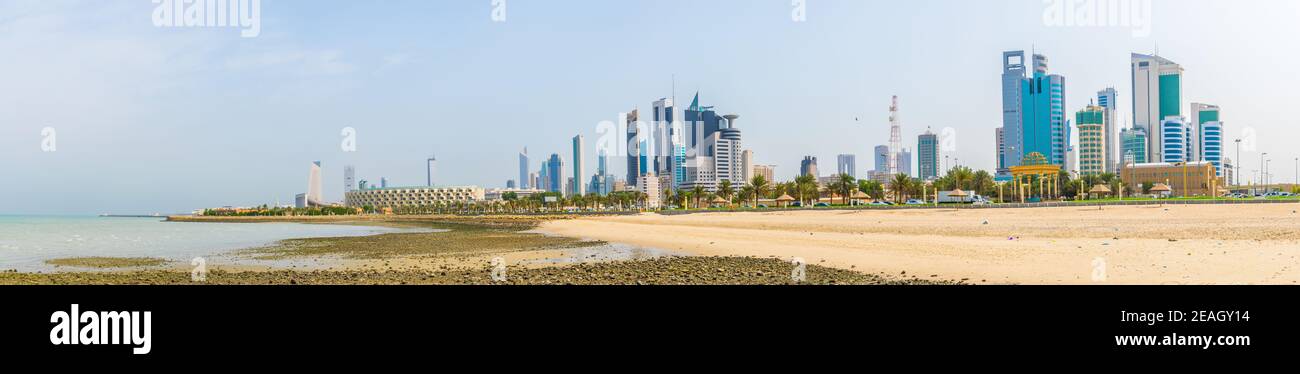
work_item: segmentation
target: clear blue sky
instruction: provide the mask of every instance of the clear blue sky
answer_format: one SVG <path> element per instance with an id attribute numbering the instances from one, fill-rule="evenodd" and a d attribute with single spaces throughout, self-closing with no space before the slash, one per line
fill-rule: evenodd
<path id="1" fill-rule="evenodd" d="M 928 1 L 807 0 L 807 22 L 792 22 L 790 0 L 507 0 L 506 22 L 492 22 L 492 0 L 332 1 L 262 0 L 261 35 L 243 39 L 236 28 L 155 28 L 151 1 L 0 0 L 0 176 L 0 212 L 65 214 L 181 212 L 211 206 L 288 202 L 305 189 L 309 162 L 323 160 L 326 198 L 341 200 L 343 164 L 356 165 L 360 178 L 413 186 L 424 182 L 423 160 L 433 152 L 440 160 L 439 183 L 498 187 L 517 176 L 516 152 L 527 145 L 537 165 L 545 154 L 561 153 L 569 163 L 569 139 L 582 132 L 594 144 L 596 124 L 673 94 L 671 76 L 677 74 L 677 99 L 684 104 L 699 89 L 704 104 L 741 116 L 740 126 L 759 163 L 778 165 L 778 179 L 792 178 L 803 155 L 817 155 L 829 170 L 837 153 L 857 153 L 860 173 L 870 168 L 870 148 L 888 141 L 887 110 L 891 94 L 902 97 L 905 145 L 914 148 L 915 137 L 927 127 L 957 130 L 955 159 L 986 170 L 994 164 L 994 128 L 1000 125 L 1000 52 L 1033 48 L 1050 58 L 1053 72 L 1067 76 L 1069 113 L 1081 109 L 1100 88 L 1116 86 L 1128 118 L 1129 52 L 1159 52 L 1187 68 L 1185 100 L 1219 104 L 1231 135 L 1250 125 L 1259 135 L 1259 150 L 1272 153 L 1279 180 L 1292 179 L 1298 121 L 1292 112 L 1300 76 L 1290 70 L 1300 58 L 1300 4 L 1289 1 L 1153 1 L 1150 37 L 1133 37 L 1133 27 L 1066 27 L 1046 25 L 1042 0 Z M 344 126 L 358 130 L 357 153 L 345 153 L 339 147 Z M 43 127 L 57 130 L 56 152 L 41 152 Z M 1259 153 L 1243 152 L 1246 173 L 1259 166 Z M 621 173 L 622 160 L 613 160 L 614 173 Z M 586 162 L 594 172 L 594 149 Z"/>

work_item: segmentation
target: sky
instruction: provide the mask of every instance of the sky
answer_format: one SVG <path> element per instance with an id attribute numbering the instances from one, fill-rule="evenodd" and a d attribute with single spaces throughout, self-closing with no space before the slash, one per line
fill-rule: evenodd
<path id="1" fill-rule="evenodd" d="M 900 96 L 904 146 L 911 148 L 925 129 L 953 134 L 947 156 L 963 165 L 991 171 L 995 161 L 994 129 L 1001 125 L 1001 52 L 1012 50 L 1036 51 L 1049 57 L 1051 72 L 1067 77 L 1067 113 L 1077 112 L 1106 86 L 1119 89 L 1121 118 L 1131 122 L 1129 53 L 1159 53 L 1185 67 L 1184 110 L 1192 101 L 1221 105 L 1227 133 L 1252 139 L 1241 155 L 1245 175 L 1260 167 L 1260 152 L 1268 152 L 1276 180 L 1294 179 L 1300 121 L 1292 112 L 1300 75 L 1287 71 L 1300 57 L 1300 1 L 1151 0 L 1149 30 L 1136 25 L 1093 26 L 1052 22 L 1053 0 L 942 0 L 896 1 L 799 0 L 515 0 L 503 0 L 260 1 L 257 36 L 242 35 L 249 27 L 157 27 L 152 0 L 0 0 L 0 195 L 0 214 L 180 213 L 207 207 L 291 203 L 295 194 L 305 192 L 311 161 L 323 161 L 325 199 L 342 200 L 344 165 L 355 165 L 359 179 L 388 179 L 391 185 L 423 185 L 425 158 L 438 157 L 437 184 L 500 187 L 518 176 L 517 153 L 527 146 L 536 170 L 544 157 L 557 152 L 570 163 L 570 140 L 580 133 L 594 144 L 597 126 L 637 107 L 647 112 L 655 99 L 675 96 L 683 108 L 697 91 L 703 104 L 734 114 L 757 163 L 776 165 L 777 180 L 793 179 L 804 155 L 818 156 L 822 170 L 833 170 L 836 154 L 857 154 L 859 176 L 871 168 L 872 147 L 889 142 L 889 97 Z M 355 152 L 342 147 L 344 128 L 355 129 Z M 585 155 L 588 173 L 595 169 L 594 148 Z M 611 172 L 622 176 L 624 160 L 614 158 Z"/>

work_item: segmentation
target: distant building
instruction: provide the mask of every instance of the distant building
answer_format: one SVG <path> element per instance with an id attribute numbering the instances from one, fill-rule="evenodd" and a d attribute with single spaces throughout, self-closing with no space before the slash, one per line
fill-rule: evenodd
<path id="1" fill-rule="evenodd" d="M 1201 157 L 1201 161 L 1206 161 L 1211 163 L 1215 166 L 1217 174 L 1221 177 L 1225 176 L 1224 170 L 1223 139 L 1223 127 L 1222 122 L 1216 121 L 1211 121 L 1200 124 L 1199 140 L 1200 138 L 1199 151 Z"/>
<path id="2" fill-rule="evenodd" d="M 741 154 L 741 168 L 743 172 L 742 179 L 747 182 L 747 183 L 753 179 L 755 166 L 753 158 L 753 150 L 744 150 Z"/>
<path id="3" fill-rule="evenodd" d="M 1065 103 L 1066 94 L 1065 77 L 1055 74 L 1048 74 L 1047 57 L 1035 53 L 1033 57 L 1033 76 L 1023 81 L 1023 112 L 1024 116 L 1022 132 L 1023 148 L 1010 156 L 1017 158 L 1036 152 L 1046 156 L 1049 164 L 1056 165 L 1065 165 L 1071 136 L 1071 130 L 1066 122 Z M 1013 166 L 1021 164 L 1017 161 Z"/>
<path id="4" fill-rule="evenodd" d="M 1109 171 L 1108 166 L 1110 164 L 1106 157 L 1107 142 L 1108 136 L 1105 131 L 1107 127 L 1105 123 L 1105 108 L 1099 106 L 1091 105 L 1076 113 L 1075 123 L 1078 129 L 1078 167 L 1081 175 L 1099 175 Z"/>
<path id="5" fill-rule="evenodd" d="M 1170 163 L 1186 162 L 1192 160 L 1192 131 L 1191 127 L 1184 118 L 1176 116 L 1171 116 L 1161 122 L 1161 139 L 1160 158 L 1163 162 Z"/>
<path id="6" fill-rule="evenodd" d="M 1003 71 L 1001 76 L 1002 110 L 1002 125 L 1000 134 L 999 153 L 1001 157 L 998 163 L 1000 169 L 1004 169 L 1019 165 L 1023 154 L 1027 153 L 1023 144 L 1025 119 L 1024 113 L 1027 72 L 1026 53 L 1022 50 L 1003 52 L 1002 59 Z"/>
<path id="7" fill-rule="evenodd" d="M 346 194 L 346 206 L 353 207 L 396 208 L 409 207 L 425 207 L 456 202 L 478 202 L 486 200 L 484 188 L 470 186 L 466 187 L 448 187 L 444 188 L 426 187 L 385 188 L 357 191 Z"/>
<path id="8" fill-rule="evenodd" d="M 754 165 L 753 174 L 757 176 L 762 176 L 770 183 L 776 183 L 774 176 L 775 165 Z"/>
<path id="9" fill-rule="evenodd" d="M 841 154 L 837 156 L 837 176 L 840 175 L 846 174 L 856 178 L 856 156 L 852 154 Z"/>
<path id="10" fill-rule="evenodd" d="M 309 172 L 309 179 L 307 191 L 304 197 L 305 201 L 304 206 L 319 206 L 323 205 L 322 172 L 322 165 L 320 161 L 316 161 L 311 164 Z"/>
<path id="11" fill-rule="evenodd" d="M 638 187 L 638 191 L 647 195 L 646 202 L 646 208 L 651 209 L 657 209 L 661 207 L 661 196 L 662 190 L 659 184 L 659 178 L 653 173 L 647 173 L 640 178 L 637 185 Z"/>
<path id="12" fill-rule="evenodd" d="M 345 183 L 344 193 L 351 192 L 357 189 L 358 185 L 355 176 L 355 166 L 349 165 L 344 167 L 344 185 Z"/>
<path id="13" fill-rule="evenodd" d="M 807 176 L 820 177 L 817 169 L 817 158 L 813 156 L 806 156 L 801 163 L 800 175 Z"/>
<path id="14" fill-rule="evenodd" d="M 518 156 L 519 160 L 519 174 L 520 188 L 528 189 L 529 188 L 535 188 L 529 170 L 530 162 L 526 146 Z"/>
<path id="15" fill-rule="evenodd" d="M 913 168 L 912 164 L 913 156 L 912 150 L 904 149 L 898 153 L 897 164 L 897 170 L 900 174 L 904 174 L 910 176 L 914 176 Z"/>
<path id="16" fill-rule="evenodd" d="M 563 163 L 561 157 L 557 154 L 552 154 L 546 165 L 548 192 L 564 193 L 565 181 L 563 170 Z"/>
<path id="17" fill-rule="evenodd" d="M 1102 117 L 1103 127 L 1103 152 L 1105 161 L 1104 170 L 1107 172 L 1118 173 L 1121 151 L 1122 148 L 1119 135 L 1119 127 L 1115 124 L 1118 120 L 1117 116 L 1118 96 L 1117 90 L 1113 87 L 1109 87 L 1098 92 L 1097 105 L 1102 108 L 1103 113 Z"/>
<path id="18" fill-rule="evenodd" d="M 1148 138 L 1145 130 L 1138 128 L 1129 128 L 1121 131 L 1121 147 L 1122 156 L 1121 163 L 1136 164 L 1148 163 Z"/>
<path id="19" fill-rule="evenodd" d="M 889 147 L 886 145 L 879 145 L 874 148 L 874 171 L 888 175 L 889 173 Z"/>
<path id="20" fill-rule="evenodd" d="M 581 196 L 586 195 L 586 187 L 581 178 L 585 175 L 584 164 L 584 136 L 578 135 L 572 139 L 573 163 L 572 189 L 569 193 L 575 196 Z"/>
<path id="21" fill-rule="evenodd" d="M 517 185 L 515 180 L 512 179 L 507 181 L 506 186 L 507 189 L 517 189 Z"/>
<path id="22" fill-rule="evenodd" d="M 641 161 L 641 139 L 646 135 L 638 133 L 637 121 L 639 121 L 638 110 L 634 110 L 625 115 L 625 122 L 627 129 L 626 138 L 626 142 L 628 149 L 627 158 L 627 166 L 626 183 L 635 186 L 638 182 L 640 176 L 645 170 L 645 166 Z"/>
<path id="23" fill-rule="evenodd" d="M 1149 141 L 1146 154 L 1150 156 L 1155 153 L 1159 153 L 1166 144 L 1164 140 L 1163 121 L 1168 118 L 1182 116 L 1182 76 L 1185 70 L 1178 64 L 1163 57 L 1133 53 L 1131 58 L 1133 93 L 1133 127 L 1145 130 Z"/>
<path id="24" fill-rule="evenodd" d="M 514 193 L 518 199 L 525 199 L 538 194 L 544 193 L 546 191 L 532 189 L 505 188 L 507 189 L 490 189 L 485 191 L 484 196 L 484 201 L 499 201 L 503 200 L 506 193 Z"/>
<path id="25" fill-rule="evenodd" d="M 932 180 L 938 177 L 939 162 L 938 158 L 939 152 L 938 140 L 936 135 L 927 129 L 926 133 L 922 134 L 918 137 L 918 177 L 923 180 Z M 1002 132 L 1000 127 L 997 131 L 1000 137 Z M 1003 168 L 999 163 L 999 169 Z M 1000 163 L 1001 157 L 998 158 Z"/>

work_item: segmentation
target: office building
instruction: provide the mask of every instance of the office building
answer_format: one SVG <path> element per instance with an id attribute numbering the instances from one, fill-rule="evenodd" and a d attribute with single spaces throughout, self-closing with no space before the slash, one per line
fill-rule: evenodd
<path id="1" fill-rule="evenodd" d="M 753 179 L 754 175 L 754 168 L 755 166 L 753 158 L 753 151 L 746 149 L 741 152 L 741 169 L 743 173 L 742 180 L 746 181 L 747 183 Z"/>
<path id="2" fill-rule="evenodd" d="M 817 169 L 817 158 L 813 156 L 806 156 L 801 163 L 800 171 L 800 175 L 807 176 L 820 177 Z"/>
<path id="3" fill-rule="evenodd" d="M 310 165 L 309 175 L 309 179 L 307 191 L 304 197 L 304 207 L 317 206 L 323 205 L 322 170 L 322 165 L 320 161 L 315 161 Z"/>
<path id="4" fill-rule="evenodd" d="M 1111 86 L 1098 92 L 1097 105 L 1103 109 L 1102 120 L 1104 123 L 1103 130 L 1104 134 L 1103 139 L 1103 152 L 1106 165 L 1103 167 L 1106 172 L 1118 173 L 1118 166 L 1120 161 L 1121 145 L 1119 137 L 1119 129 L 1116 123 L 1117 119 L 1118 93 L 1116 89 Z"/>
<path id="5" fill-rule="evenodd" d="M 1162 141 L 1159 155 L 1159 159 L 1166 163 L 1176 163 L 1192 161 L 1192 150 L 1193 146 L 1192 135 L 1192 128 L 1183 117 L 1171 116 L 1161 122 L 1161 136 Z"/>
<path id="6" fill-rule="evenodd" d="M 1023 144 L 1024 134 L 1024 121 L 1025 95 L 1027 75 L 1027 68 L 1024 51 L 1009 51 L 1002 54 L 1002 126 L 1000 149 L 998 153 L 1002 157 L 998 164 L 1001 170 L 1019 165 L 1023 154 L 1027 153 Z"/>
<path id="7" fill-rule="evenodd" d="M 648 173 L 640 177 L 637 186 L 639 192 L 644 193 L 647 197 L 645 201 L 645 207 L 648 209 L 657 209 L 661 207 L 662 193 L 663 191 L 660 187 L 660 179 L 653 173 Z"/>
<path id="8" fill-rule="evenodd" d="M 520 188 L 523 189 L 529 189 L 537 187 L 532 184 L 532 178 L 530 177 L 529 166 L 530 162 L 526 146 L 518 155 L 519 161 L 519 171 L 518 169 Z"/>
<path id="9" fill-rule="evenodd" d="M 753 171 L 753 175 L 757 176 L 761 176 L 765 178 L 769 183 L 774 184 L 776 183 L 774 171 L 776 166 L 774 165 L 754 165 Z"/>
<path id="10" fill-rule="evenodd" d="M 573 165 L 572 190 L 568 191 L 571 195 L 578 196 L 586 195 L 586 185 L 580 181 L 583 175 L 585 175 L 584 164 L 584 136 L 578 135 L 572 139 Z"/>
<path id="11" fill-rule="evenodd" d="M 346 165 L 344 171 L 344 185 L 345 183 L 344 193 L 351 192 L 357 189 L 358 186 L 355 177 L 355 167 L 351 165 Z"/>
<path id="12" fill-rule="evenodd" d="M 1224 132 L 1222 122 L 1218 121 L 1209 121 L 1201 124 L 1199 133 L 1198 131 L 1200 161 L 1204 161 L 1209 162 L 1214 165 L 1218 177 L 1225 177 L 1224 150 Z"/>
<path id="13" fill-rule="evenodd" d="M 625 123 L 627 130 L 625 143 L 628 148 L 626 157 L 627 161 L 627 167 L 626 180 L 628 184 L 634 186 L 638 183 L 640 175 L 645 172 L 645 167 L 641 159 L 641 139 L 646 135 L 640 133 L 637 124 L 639 120 L 638 111 L 635 109 L 625 116 Z"/>
<path id="14" fill-rule="evenodd" d="M 1121 167 L 1125 164 L 1137 164 L 1148 163 L 1148 137 L 1145 130 L 1140 128 L 1129 128 L 1121 131 L 1121 150 L 1122 154 Z"/>
<path id="15" fill-rule="evenodd" d="M 923 180 L 932 180 L 938 178 L 939 160 L 938 162 L 939 146 L 937 136 L 927 128 L 926 132 L 918 136 L 918 170 L 917 177 Z M 999 135 L 1002 133 L 1001 128 L 997 131 Z"/>
<path id="16" fill-rule="evenodd" d="M 1078 161 L 1077 166 L 1081 175 L 1099 175 L 1108 171 L 1109 162 L 1106 153 L 1108 136 L 1106 132 L 1105 115 L 1105 107 L 1090 105 L 1077 113 L 1075 123 L 1078 129 Z"/>
<path id="17" fill-rule="evenodd" d="M 874 148 L 874 172 L 889 175 L 889 147 L 886 145 L 879 145 Z"/>
<path id="18" fill-rule="evenodd" d="M 1191 103 L 1188 115 L 1190 120 L 1189 125 L 1193 130 L 1193 139 L 1192 160 L 1206 161 L 1206 157 L 1202 154 L 1202 150 L 1200 146 L 1204 142 L 1200 139 L 1206 130 L 1205 124 L 1211 122 L 1220 122 L 1220 108 L 1214 105 L 1199 103 Z"/>
<path id="19" fill-rule="evenodd" d="M 897 173 L 913 176 L 915 175 L 912 165 L 913 155 L 910 149 L 903 149 L 897 153 L 896 164 L 896 169 Z"/>
<path id="20" fill-rule="evenodd" d="M 846 174 L 855 178 L 856 178 L 856 166 L 855 155 L 851 154 L 841 154 L 837 156 L 837 176 Z"/>
<path id="21" fill-rule="evenodd" d="M 1033 57 L 1033 76 L 1022 81 L 1023 106 L 1022 138 L 1023 148 L 1010 157 L 1020 158 L 1031 153 L 1039 153 L 1045 156 L 1051 165 L 1065 165 L 1071 132 L 1065 118 L 1065 77 L 1054 74 L 1049 74 L 1048 61 L 1045 56 L 1036 54 Z M 1017 162 L 1012 166 L 1021 164 Z"/>
<path id="22" fill-rule="evenodd" d="M 546 164 L 546 172 L 548 192 L 561 193 L 565 193 L 565 185 L 566 179 L 563 172 L 563 163 L 561 157 L 557 154 L 552 154 Z"/>
<path id="23" fill-rule="evenodd" d="M 676 121 L 673 99 L 669 98 L 663 98 L 652 103 L 652 120 L 650 127 L 653 136 L 649 140 L 648 157 L 653 163 L 653 169 L 659 176 L 672 176 L 674 172 L 672 163 L 673 147 L 672 139 L 674 122 Z"/>
<path id="24" fill-rule="evenodd" d="M 1175 62 L 1156 56 L 1133 53 L 1131 59 L 1133 94 L 1133 126 L 1144 130 L 1148 136 L 1147 154 L 1157 156 L 1165 144 L 1162 123 L 1166 118 L 1182 116 L 1182 96 L 1183 68 Z"/>

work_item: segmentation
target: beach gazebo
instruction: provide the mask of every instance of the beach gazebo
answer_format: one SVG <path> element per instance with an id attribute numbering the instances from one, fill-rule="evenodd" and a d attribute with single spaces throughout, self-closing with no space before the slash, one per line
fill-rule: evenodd
<path id="1" fill-rule="evenodd" d="M 1095 195 L 1107 195 L 1113 192 L 1106 186 L 1102 184 L 1098 184 L 1093 187 L 1088 193 L 1090 198 Z"/>
<path id="2" fill-rule="evenodd" d="M 719 196 L 715 196 L 711 201 L 711 203 L 714 207 L 718 207 L 727 205 L 728 201 Z"/>
<path id="3" fill-rule="evenodd" d="M 1170 196 L 1172 192 L 1172 190 L 1167 184 L 1158 183 L 1150 189 L 1151 193 L 1159 197 L 1164 197 L 1166 198 Z"/>
<path id="4" fill-rule="evenodd" d="M 783 194 L 783 195 L 777 198 L 776 201 L 780 207 L 788 207 L 790 203 L 794 201 L 795 199 L 787 194 Z"/>

